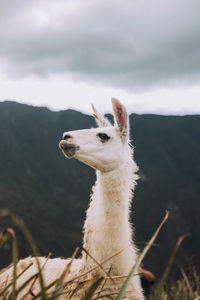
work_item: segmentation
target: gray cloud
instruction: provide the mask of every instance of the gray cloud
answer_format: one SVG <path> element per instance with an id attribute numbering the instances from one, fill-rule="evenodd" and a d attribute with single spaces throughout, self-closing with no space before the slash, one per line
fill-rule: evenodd
<path id="1" fill-rule="evenodd" d="M 158 86 L 189 84 L 199 82 L 200 76 L 200 20 L 199 16 L 200 6 L 200 0 L 177 0 L 173 1 L 161 0 L 148 1 L 144 0 L 127 0 L 123 1 L 117 0 L 99 0 L 93 1 L 79 0 L 75 1 L 77 8 L 69 1 L 34 0 L 26 1 L 3 0 L 0 4 L 0 63 L 1 71 L 5 72 L 8 76 L 21 77 L 33 75 L 40 76 L 47 76 L 52 74 L 67 73 L 77 79 L 125 88 L 130 90 L 143 89 Z"/>

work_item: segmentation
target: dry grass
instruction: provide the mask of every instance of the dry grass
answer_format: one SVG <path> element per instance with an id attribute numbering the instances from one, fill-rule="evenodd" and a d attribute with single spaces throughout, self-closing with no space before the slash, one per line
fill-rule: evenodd
<path id="1" fill-rule="evenodd" d="M 21 219 L 7 210 L 1 210 L 0 215 L 2 217 L 10 215 L 14 221 L 22 231 L 31 249 L 37 265 L 38 271 L 25 281 L 20 287 L 16 287 L 16 281 L 31 265 L 27 266 L 21 273 L 17 274 L 16 270 L 18 258 L 17 243 L 14 231 L 11 228 L 3 230 L 0 234 L 0 248 L 10 237 L 12 240 L 12 251 L 13 261 L 12 265 L 13 269 L 13 281 L 10 283 L 0 287 L 0 300 L 15 300 L 21 291 L 29 285 L 28 292 L 19 300 L 24 300 L 28 297 L 33 300 L 38 299 L 47 300 L 59 300 L 60 295 L 65 295 L 67 299 L 71 299 L 82 289 L 86 290 L 84 300 L 95 300 L 104 298 L 118 300 L 122 299 L 130 280 L 146 254 L 154 242 L 161 228 L 167 219 L 168 215 L 167 213 L 165 217 L 144 249 L 141 253 L 136 263 L 132 268 L 127 277 L 113 276 L 110 274 L 112 270 L 105 270 L 103 264 L 108 260 L 113 258 L 113 256 L 109 258 L 100 264 L 83 248 L 81 249 L 94 260 L 94 267 L 86 272 L 67 282 L 64 279 L 70 271 L 70 267 L 78 251 L 78 247 L 75 251 L 70 262 L 60 277 L 53 281 L 47 286 L 45 286 L 42 274 L 42 270 L 47 262 L 49 257 L 41 267 L 37 258 L 38 254 L 37 246 L 36 246 L 30 233 Z M 170 258 L 167 266 L 159 283 L 153 289 L 149 299 L 154 300 L 200 300 L 200 279 L 194 264 L 188 263 L 187 268 L 181 270 L 181 277 L 177 282 L 173 282 L 170 286 L 167 282 L 169 273 L 175 259 L 176 254 L 181 243 L 184 237 L 181 237 L 178 241 Z M 113 287 L 111 292 L 105 289 L 106 281 L 111 281 L 113 286 L 115 286 L 115 282 L 119 282 L 120 279 L 123 283 L 120 289 Z M 40 284 L 40 293 L 34 295 L 32 291 L 36 282 Z M 97 276 L 87 276 L 94 273 L 94 269 L 100 269 L 104 275 L 99 277 Z M 119 255 L 123 249 L 120 251 L 114 255 Z M 0 273 L 5 271 L 4 268 Z"/>
<path id="2" fill-rule="evenodd" d="M 195 265 L 191 260 L 189 260 L 184 270 L 180 267 L 181 272 L 181 276 L 179 280 L 170 284 L 166 282 L 163 288 L 162 289 L 159 299 L 162 300 L 200 300 L 200 278 Z M 156 300 L 155 295 L 155 291 L 153 291 L 151 297 L 150 295 L 150 300 Z"/>

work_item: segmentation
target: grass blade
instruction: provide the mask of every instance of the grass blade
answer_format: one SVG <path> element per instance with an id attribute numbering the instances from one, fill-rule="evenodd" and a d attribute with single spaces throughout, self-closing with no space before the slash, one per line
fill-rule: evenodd
<path id="1" fill-rule="evenodd" d="M 164 286 L 166 282 L 170 271 L 173 264 L 178 250 L 183 240 L 191 234 L 186 234 L 179 238 L 174 248 L 170 258 L 167 266 L 160 281 L 159 282 L 155 290 L 154 291 L 154 295 L 153 299 L 155 300 L 159 300 L 162 294 L 164 287 Z"/>
<path id="2" fill-rule="evenodd" d="M 16 298 L 16 283 L 17 275 L 17 271 L 16 267 L 17 269 L 18 255 L 18 250 L 16 238 L 14 231 L 15 230 L 9 229 L 9 232 L 12 238 L 12 251 L 13 265 L 14 263 L 13 268 L 13 287 L 11 296 L 11 300 L 15 300 Z"/>
<path id="3" fill-rule="evenodd" d="M 115 300 L 121 300 L 123 295 L 124 294 L 129 283 L 129 282 L 136 271 L 140 265 L 143 259 L 150 248 L 154 242 L 162 227 L 166 221 L 168 217 L 168 212 L 166 212 L 166 214 L 164 218 L 161 223 L 148 243 L 139 256 L 135 264 L 131 269 L 121 288 Z"/>
<path id="4" fill-rule="evenodd" d="M 42 298 L 44 300 L 46 300 L 46 295 L 45 291 L 44 282 L 41 269 L 40 264 L 38 257 L 39 256 L 39 252 L 35 243 L 32 236 L 29 231 L 22 219 L 8 210 L 9 209 L 4 209 L 0 210 L 0 217 L 1 217 L 11 216 L 12 219 L 16 225 L 20 228 L 26 239 L 32 251 L 33 255 L 35 258 L 38 270 L 40 286 L 41 286 Z"/>
<path id="5" fill-rule="evenodd" d="M 3 230 L 0 235 L 0 247 L 7 241 L 9 237 L 12 239 L 12 251 L 13 269 L 13 279 L 11 284 L 12 286 L 12 292 L 9 299 L 14 300 L 16 299 L 16 278 L 17 280 L 16 268 L 18 260 L 18 250 L 16 238 L 14 230 L 10 228 L 7 228 Z M 6 289 L 1 293 L 4 294 Z"/>
<path id="6" fill-rule="evenodd" d="M 45 291 L 47 291 L 52 287 L 56 285 L 58 279 L 55 279 L 55 280 L 51 282 L 48 286 L 45 286 Z M 41 293 L 40 291 L 37 295 L 33 296 L 32 300 L 39 299 L 37 298 L 41 299 Z M 53 295 L 52 294 L 51 292 L 51 294 L 52 296 L 51 296 L 47 298 L 52 300 L 53 299 L 55 300 L 55 296 L 57 297 L 57 293 L 56 295 Z M 24 295 L 26 296 L 22 298 L 21 300 L 27 299 L 26 298 L 27 295 Z"/>
<path id="7" fill-rule="evenodd" d="M 5 228 L 4 230 L 0 232 L 0 248 L 6 243 L 9 237 L 9 234 Z"/>
<path id="8" fill-rule="evenodd" d="M 82 299 L 85 300 L 90 300 L 92 297 L 94 293 L 97 289 L 103 280 L 105 278 L 100 278 L 96 280 L 89 288 L 86 293 L 84 298 Z"/>
<path id="9" fill-rule="evenodd" d="M 29 284 L 33 279 L 34 281 L 34 278 L 39 274 L 37 273 L 36 273 L 30 277 L 24 282 L 23 283 L 17 290 L 16 292 L 16 296 Z"/>
<path id="10" fill-rule="evenodd" d="M 11 287 L 13 283 L 11 281 L 10 285 L 9 283 L 1 293 L 0 291 L 0 297 L 4 295 L 2 294 L 6 294 L 5 293 L 9 288 L 10 287 Z M 32 266 L 32 263 L 28 265 L 21 273 L 17 275 L 16 280 L 18 278 L 27 270 Z"/>
<path id="11" fill-rule="evenodd" d="M 188 278 L 186 274 L 182 268 L 181 267 L 181 272 L 187 287 L 190 295 L 192 300 L 193 299 L 195 298 L 195 294 L 194 296 L 193 291 Z"/>
<path id="12" fill-rule="evenodd" d="M 71 259 L 67 265 L 65 269 L 58 280 L 57 281 L 55 288 L 55 289 L 52 294 L 52 296 L 53 296 L 55 300 L 58 300 L 58 296 L 55 295 L 62 293 L 63 288 L 64 288 L 62 284 L 64 279 L 67 275 L 70 270 L 71 265 L 76 256 L 79 249 L 79 247 L 77 247 L 74 252 L 71 258 Z"/>

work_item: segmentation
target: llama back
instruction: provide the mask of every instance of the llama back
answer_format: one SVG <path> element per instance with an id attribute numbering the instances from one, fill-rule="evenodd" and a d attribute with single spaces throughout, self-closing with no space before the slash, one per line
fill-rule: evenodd
<path id="1" fill-rule="evenodd" d="M 29 257 L 20 260 L 17 265 L 17 275 L 23 273 L 16 281 L 16 289 L 23 285 L 29 278 L 33 278 L 27 286 L 22 291 L 18 296 L 17 299 L 21 299 L 25 295 L 27 294 L 26 299 L 32 299 L 33 295 L 37 295 L 41 290 L 38 275 L 38 269 L 35 257 Z M 57 279 L 59 279 L 62 274 L 66 269 L 71 259 L 67 259 L 57 258 L 50 259 L 45 257 L 38 257 L 39 262 L 42 270 L 42 274 L 44 281 L 45 286 L 47 286 L 53 282 Z M 7 286 L 13 281 L 13 265 L 4 269 L 0 274 L 0 292 L 2 292 L 5 288 Z M 70 280 L 77 275 L 77 273 L 80 269 L 81 259 L 75 259 L 72 263 L 70 267 L 70 271 L 68 273 L 68 277 L 64 279 L 65 281 Z M 12 292 L 12 285 L 8 288 L 8 292 Z M 47 290 L 50 292 L 54 288 Z"/>

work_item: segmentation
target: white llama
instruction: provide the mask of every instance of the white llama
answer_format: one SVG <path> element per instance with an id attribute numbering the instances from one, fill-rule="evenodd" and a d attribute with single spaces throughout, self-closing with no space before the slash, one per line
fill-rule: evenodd
<path id="1" fill-rule="evenodd" d="M 67 285 L 63 294 L 59 299 L 83 299 L 86 291 L 91 284 L 91 278 L 105 277 L 95 293 L 92 299 L 115 299 L 116 296 L 128 273 L 135 262 L 137 257 L 137 251 L 132 240 L 132 230 L 129 220 L 129 211 L 132 195 L 137 177 L 135 173 L 138 169 L 132 158 L 132 150 L 129 144 L 129 128 L 127 112 L 124 106 L 117 99 L 112 99 L 114 113 L 116 124 L 114 126 L 93 107 L 94 115 L 99 127 L 86 130 L 81 130 L 65 132 L 59 146 L 62 150 L 65 156 L 69 158 L 75 158 L 81 161 L 95 169 L 97 178 L 93 191 L 84 226 L 84 236 L 82 256 L 80 259 L 74 259 L 64 281 L 68 282 L 78 277 L 78 279 Z M 46 260 L 45 256 L 38 258 L 42 267 L 46 286 L 62 274 L 70 260 L 58 258 Z M 29 257 L 19 261 L 17 267 L 17 272 L 19 273 L 32 262 L 32 266 L 19 277 L 17 281 L 17 287 L 21 286 L 24 281 L 37 272 L 37 266 L 34 257 Z M 144 299 L 140 285 L 138 275 L 134 275 L 123 298 L 129 300 L 140 300 Z M 17 299 L 21 299 L 25 295 L 24 299 L 30 299 L 40 291 L 40 286 L 38 278 L 32 285 L 30 294 L 30 285 L 20 293 Z M 0 274 L 0 290 L 4 288 L 12 278 L 13 270 L 11 266 L 9 269 Z M 81 285 L 81 281 L 88 282 Z M 80 274 L 85 274 L 81 278 Z"/>

